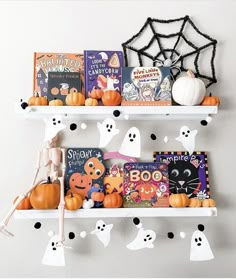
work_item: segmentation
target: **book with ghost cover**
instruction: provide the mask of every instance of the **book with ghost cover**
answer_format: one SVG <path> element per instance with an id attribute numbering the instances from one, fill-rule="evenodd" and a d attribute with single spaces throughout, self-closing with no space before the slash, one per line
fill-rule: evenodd
<path id="1" fill-rule="evenodd" d="M 141 162 L 136 162 L 132 163 L 125 163 L 123 171 L 123 203 L 124 207 L 146 208 L 163 207 L 169 207 L 169 191 L 168 170 L 168 166 L 164 163 L 155 163 L 149 162 L 145 163 Z"/>
<path id="2" fill-rule="evenodd" d="M 84 95 L 84 58 L 83 54 L 75 53 L 56 53 L 38 52 L 34 52 L 34 67 L 33 88 L 33 92 L 37 91 L 41 96 L 48 96 L 48 72 L 58 72 L 62 73 L 64 72 L 68 73 L 69 72 L 80 73 L 80 77 L 82 81 L 81 91 Z"/>
<path id="3" fill-rule="evenodd" d="M 97 148 L 68 148 L 66 152 L 66 161 L 65 184 L 65 193 L 76 193 L 80 195 L 83 199 L 88 198 L 90 199 L 93 192 L 104 192 L 103 180 L 105 173 L 105 167 L 103 159 L 103 153 L 101 149 Z M 95 202 L 95 207 L 102 207 L 104 203 L 100 202 Z"/>
<path id="4" fill-rule="evenodd" d="M 172 104 L 171 91 L 171 82 L 170 67 L 124 67 L 122 70 L 122 101 L 121 105 L 126 106 L 133 106 L 137 105 L 154 106 L 156 105 L 161 106 L 168 106 Z"/>
<path id="5" fill-rule="evenodd" d="M 191 155 L 187 152 L 178 151 L 180 152 L 154 152 L 153 154 L 154 162 L 164 163 L 168 165 L 169 181 L 169 189 L 171 193 L 183 193 L 187 194 L 189 198 L 197 198 L 201 200 L 206 199 L 210 197 L 209 181 L 208 174 L 208 160 L 206 152 L 195 152 Z"/>

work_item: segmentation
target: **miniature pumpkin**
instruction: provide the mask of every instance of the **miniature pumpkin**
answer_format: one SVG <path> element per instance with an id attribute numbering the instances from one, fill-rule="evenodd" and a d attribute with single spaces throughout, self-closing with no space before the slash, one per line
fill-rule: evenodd
<path id="1" fill-rule="evenodd" d="M 93 192 L 91 195 L 92 200 L 96 202 L 102 202 L 104 200 L 104 196 L 105 196 L 103 192 Z"/>
<path id="2" fill-rule="evenodd" d="M 54 209 L 58 207 L 60 200 L 60 185 L 56 183 L 52 183 L 50 179 L 50 177 L 48 177 L 48 181 L 45 183 L 37 185 L 32 191 L 30 195 L 30 202 L 33 208 L 36 209 Z"/>
<path id="3" fill-rule="evenodd" d="M 202 203 L 200 202 L 202 201 L 197 198 L 192 198 L 190 199 L 189 200 L 189 205 L 187 206 L 192 207 L 201 207 Z"/>
<path id="4" fill-rule="evenodd" d="M 104 199 L 103 204 L 105 208 L 120 208 L 122 206 L 123 202 L 123 200 L 120 194 L 116 193 L 114 193 L 106 195 Z"/>
<path id="5" fill-rule="evenodd" d="M 85 98 L 83 94 L 79 92 L 74 92 L 76 93 L 71 93 L 67 95 L 65 101 L 68 106 L 81 106 L 85 104 Z"/>
<path id="6" fill-rule="evenodd" d="M 215 200 L 211 199 L 204 199 L 202 202 L 202 207 L 215 207 L 216 205 L 216 204 Z"/>
<path id="7" fill-rule="evenodd" d="M 201 105 L 206 106 L 213 106 L 220 105 L 220 99 L 218 97 L 214 96 L 212 96 L 211 92 L 210 95 L 205 97 L 202 102 Z"/>
<path id="8" fill-rule="evenodd" d="M 105 92 L 101 89 L 94 87 L 93 88 L 88 94 L 89 97 L 95 99 L 101 99 L 104 93 Z"/>
<path id="9" fill-rule="evenodd" d="M 50 101 L 49 104 L 49 106 L 63 106 L 64 105 L 62 100 L 58 99 L 54 98 L 56 99 Z"/>
<path id="10" fill-rule="evenodd" d="M 28 196 L 26 196 L 18 205 L 16 208 L 16 209 L 21 210 L 27 210 L 32 208 L 32 206 L 30 202 L 30 200 Z M 14 201 L 13 203 L 15 203 L 17 201 L 18 197 L 19 196 L 17 196 Z"/>
<path id="11" fill-rule="evenodd" d="M 46 97 L 42 97 L 38 95 L 40 94 L 36 93 L 35 95 L 29 98 L 28 103 L 29 106 L 46 106 L 48 105 L 48 101 Z"/>
<path id="12" fill-rule="evenodd" d="M 85 106 L 98 106 L 98 103 L 97 99 L 89 98 L 85 100 Z"/>
<path id="13" fill-rule="evenodd" d="M 102 97 L 102 101 L 104 106 L 116 106 L 120 105 L 121 101 L 122 97 L 121 99 L 121 94 L 116 90 L 109 90 L 105 91 Z"/>
<path id="14" fill-rule="evenodd" d="M 195 105 L 199 105 L 202 101 L 204 98 L 206 94 L 206 88 L 204 82 L 200 79 L 196 78 L 193 73 L 189 70 L 187 73 L 187 76 L 181 77 L 176 80 L 173 85 L 172 91 L 172 95 L 175 102 L 181 105 L 188 105 L 190 106 Z"/>
<path id="15" fill-rule="evenodd" d="M 78 194 L 74 194 L 72 193 L 69 195 L 65 196 L 65 208 L 68 210 L 76 210 L 81 208 L 83 203 L 82 197 Z"/>
<path id="16" fill-rule="evenodd" d="M 189 200 L 188 196 L 184 193 L 179 193 L 181 194 L 171 194 L 169 198 L 169 202 L 172 207 L 178 208 L 185 207 L 189 205 Z"/>

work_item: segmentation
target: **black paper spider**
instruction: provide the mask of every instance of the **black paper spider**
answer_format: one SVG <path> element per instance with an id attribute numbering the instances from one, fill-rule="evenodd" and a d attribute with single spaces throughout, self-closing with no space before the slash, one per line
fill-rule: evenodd
<path id="1" fill-rule="evenodd" d="M 192 69 L 196 77 L 204 79 L 207 87 L 217 82 L 215 74 L 214 60 L 216 51 L 216 47 L 217 41 L 199 30 L 188 16 L 176 19 L 164 20 L 148 18 L 140 31 L 131 38 L 122 44 L 126 66 L 158 66 L 162 65 L 171 67 L 172 76 L 175 78 L 179 75 L 181 71 L 187 71 L 188 69 Z"/>

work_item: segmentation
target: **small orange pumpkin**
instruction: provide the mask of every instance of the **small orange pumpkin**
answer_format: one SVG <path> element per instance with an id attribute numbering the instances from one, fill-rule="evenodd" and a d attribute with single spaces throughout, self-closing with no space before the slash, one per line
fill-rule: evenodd
<path id="1" fill-rule="evenodd" d="M 16 209 L 21 210 L 27 210 L 32 208 L 32 206 L 30 202 L 30 200 L 28 196 L 26 196 L 18 205 L 16 208 Z M 13 203 L 15 203 L 17 201 L 18 197 L 19 196 L 17 196 L 14 201 Z"/>
<path id="2" fill-rule="evenodd" d="M 56 98 L 55 97 L 53 101 L 52 99 L 49 103 L 49 106 L 63 106 L 64 105 L 62 100 Z"/>
<path id="3" fill-rule="evenodd" d="M 212 96 L 211 92 L 210 95 L 205 97 L 204 98 L 201 104 L 203 106 L 215 106 L 220 105 L 220 99 L 218 97 L 214 96 Z"/>
<path id="4" fill-rule="evenodd" d="M 65 196 L 65 208 L 69 210 L 76 210 L 81 208 L 83 203 L 82 197 L 78 194 L 74 194 L 72 193 L 69 195 Z"/>
<path id="5" fill-rule="evenodd" d="M 48 177 L 48 179 L 46 183 L 40 184 L 38 185 L 31 191 L 30 196 L 30 202 L 33 208 L 36 209 L 55 209 L 58 207 L 60 200 L 60 185 L 56 183 L 52 183 L 50 179 L 50 177 Z"/>
<path id="6" fill-rule="evenodd" d="M 85 104 L 85 98 L 83 94 L 79 92 L 74 92 L 76 93 L 69 93 L 66 97 L 65 101 L 68 106 L 81 106 Z"/>
<path id="7" fill-rule="evenodd" d="M 100 192 L 93 192 L 91 195 L 92 200 L 98 202 L 102 202 L 103 201 L 105 196 L 104 193 Z"/>
<path id="8" fill-rule="evenodd" d="M 46 106 L 48 105 L 48 101 L 46 97 L 39 96 L 39 94 L 37 93 L 35 94 L 33 95 L 35 96 L 30 97 L 28 101 L 28 105 L 31 106 Z"/>
<path id="9" fill-rule="evenodd" d="M 105 91 L 102 97 L 102 101 L 104 106 L 116 106 L 120 105 L 122 98 L 121 99 L 121 94 L 116 90 L 108 90 L 106 91 Z"/>
<path id="10" fill-rule="evenodd" d="M 94 87 L 93 88 L 88 94 L 89 97 L 95 99 L 101 99 L 104 93 L 105 92 L 101 89 Z"/>
<path id="11" fill-rule="evenodd" d="M 201 200 L 200 200 L 197 198 L 193 198 L 189 199 L 189 205 L 187 206 L 192 207 L 201 207 L 202 203 Z"/>
<path id="12" fill-rule="evenodd" d="M 172 207 L 177 208 L 185 207 L 189 205 L 189 200 L 188 196 L 184 193 L 179 193 L 181 194 L 171 194 L 169 198 L 169 202 Z"/>
<path id="13" fill-rule="evenodd" d="M 215 200 L 211 199 L 204 199 L 202 202 L 202 207 L 215 207 L 216 205 L 216 204 Z"/>
<path id="14" fill-rule="evenodd" d="M 98 103 L 97 99 L 89 98 L 85 100 L 85 106 L 98 106 Z"/>
<path id="15" fill-rule="evenodd" d="M 123 200 L 120 194 L 116 193 L 114 193 L 106 195 L 104 199 L 103 204 L 105 208 L 120 208 L 122 206 L 123 202 Z"/>

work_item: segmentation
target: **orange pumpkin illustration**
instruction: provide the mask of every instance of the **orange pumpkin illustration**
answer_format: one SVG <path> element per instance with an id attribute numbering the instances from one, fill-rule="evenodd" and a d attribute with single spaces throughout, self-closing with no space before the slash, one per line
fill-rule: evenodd
<path id="1" fill-rule="evenodd" d="M 95 180 L 101 177 L 103 174 L 105 170 L 105 168 L 104 166 L 97 158 L 93 157 L 87 160 L 84 166 L 84 169 L 87 175 L 90 176 L 91 179 L 95 179 Z"/>
<path id="2" fill-rule="evenodd" d="M 90 176 L 86 174 L 76 173 L 75 173 L 71 175 L 69 182 L 70 189 L 68 190 L 67 194 L 71 193 L 78 194 L 83 198 L 84 200 L 87 195 L 87 193 L 90 189 L 92 185 L 92 180 Z"/>
<path id="3" fill-rule="evenodd" d="M 136 188 L 139 192 L 139 196 L 141 197 L 141 200 L 152 200 L 150 199 L 156 195 L 157 188 L 156 186 L 152 184 L 147 183 L 145 184 L 141 184 L 136 187 Z"/>

